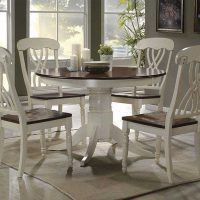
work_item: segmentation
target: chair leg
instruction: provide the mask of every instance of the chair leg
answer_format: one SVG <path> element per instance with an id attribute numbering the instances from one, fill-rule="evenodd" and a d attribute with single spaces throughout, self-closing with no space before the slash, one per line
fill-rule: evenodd
<path id="1" fill-rule="evenodd" d="M 57 132 L 58 132 L 60 133 L 56 133 L 56 137 L 59 137 L 61 130 L 61 126 L 57 128 Z M 61 112 L 62 112 L 62 104 L 59 104 L 58 107 L 58 111 Z"/>
<path id="2" fill-rule="evenodd" d="M 159 163 L 160 155 L 161 145 L 162 139 L 161 141 L 161 136 L 157 136 L 156 139 L 156 143 L 155 150 L 156 148 L 155 155 L 155 161 L 157 165 Z"/>
<path id="3" fill-rule="evenodd" d="M 4 143 L 4 130 L 1 126 L 0 131 L 0 166 L 1 164 L 3 155 Z"/>
<path id="4" fill-rule="evenodd" d="M 46 144 L 45 131 L 43 130 L 40 131 L 40 136 L 41 150 L 42 157 L 46 157 Z"/>
<path id="5" fill-rule="evenodd" d="M 199 173 L 200 176 L 200 132 L 195 132 L 195 137 L 194 135 L 195 139 L 194 137 L 195 148 L 196 160 Z"/>
<path id="6" fill-rule="evenodd" d="M 60 133 L 61 133 L 61 126 L 57 127 L 57 130 L 55 136 L 54 136 L 54 139 L 56 139 L 60 137 Z M 62 112 L 63 109 L 62 104 L 60 104 L 58 105 L 58 110 L 59 112 Z M 52 133 L 49 132 L 48 138 L 49 138 L 49 140 L 52 140 Z M 49 137 L 50 137 L 50 138 Z"/>
<path id="7" fill-rule="evenodd" d="M 171 154 L 171 138 L 169 136 L 165 136 L 164 140 L 165 144 L 164 143 L 165 154 L 166 164 L 167 172 L 168 180 L 170 184 L 173 183 L 173 173 L 172 175 L 173 171 L 172 161 Z M 166 133 L 166 135 L 170 135 L 168 134 Z"/>
<path id="8" fill-rule="evenodd" d="M 122 172 L 125 173 L 126 173 L 127 169 L 127 161 L 128 153 L 129 139 L 129 135 L 130 129 L 128 129 L 128 123 L 127 121 L 123 121 L 122 129 L 124 136 L 124 140 L 123 151 L 122 166 Z"/>
<path id="9" fill-rule="evenodd" d="M 85 112 L 85 97 L 81 97 L 80 100 L 80 107 L 81 121 L 81 126 L 84 126 L 86 122 L 85 115 L 86 117 Z M 82 145 L 86 146 L 87 144 L 87 138 L 86 138 L 82 141 Z"/>
<path id="10" fill-rule="evenodd" d="M 68 159 L 68 169 L 73 168 L 73 164 L 72 153 L 72 142 L 71 127 L 72 129 L 71 122 L 67 122 L 67 125 L 65 126 L 66 132 L 66 143 L 67 147 Z"/>
<path id="11" fill-rule="evenodd" d="M 137 101 L 135 104 L 135 101 L 132 105 L 132 115 L 140 114 L 140 109 Z M 135 140 L 138 141 L 139 137 L 139 131 L 135 131 Z"/>
<path id="12" fill-rule="evenodd" d="M 24 171 L 25 166 L 25 162 L 27 154 L 27 132 L 25 128 L 21 128 L 21 133 L 20 148 L 20 156 L 19 167 L 18 174 L 18 178 L 22 178 Z"/>
<path id="13" fill-rule="evenodd" d="M 85 97 L 81 97 L 80 100 L 80 106 L 81 120 L 81 124 L 82 126 L 85 125 Z"/>
<path id="14" fill-rule="evenodd" d="M 52 136 L 51 129 L 49 129 L 47 130 L 48 136 L 48 140 L 51 141 L 52 140 Z M 47 109 L 51 109 L 53 107 L 48 103 L 47 102 L 45 106 Z"/>
<path id="15" fill-rule="evenodd" d="M 34 106 L 31 98 L 28 100 L 28 109 L 33 109 Z"/>

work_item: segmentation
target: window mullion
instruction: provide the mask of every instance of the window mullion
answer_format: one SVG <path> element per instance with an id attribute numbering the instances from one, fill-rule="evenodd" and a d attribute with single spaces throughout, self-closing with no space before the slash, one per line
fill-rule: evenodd
<path id="1" fill-rule="evenodd" d="M 88 8 L 87 0 L 84 0 L 84 47 L 88 47 L 88 26 L 86 25 L 88 25 L 87 21 L 88 17 L 88 10 L 87 6 Z"/>
<path id="2" fill-rule="evenodd" d="M 10 20 L 11 20 L 10 16 L 11 18 L 10 13 L 10 0 L 7 0 L 7 8 L 6 13 L 7 27 L 7 47 L 10 51 L 11 50 L 10 45 L 10 36 L 11 32 L 10 27 Z"/>
<path id="3" fill-rule="evenodd" d="M 56 2 L 56 12 L 57 10 L 56 17 L 56 38 L 58 42 L 58 30 L 59 32 L 58 27 L 58 22 L 59 24 L 58 19 L 58 0 Z"/>

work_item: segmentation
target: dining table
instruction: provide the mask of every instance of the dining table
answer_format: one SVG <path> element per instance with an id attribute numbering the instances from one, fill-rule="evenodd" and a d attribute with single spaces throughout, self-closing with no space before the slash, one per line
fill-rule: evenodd
<path id="1" fill-rule="evenodd" d="M 82 141 L 85 141 L 86 137 L 89 137 L 89 140 L 85 154 L 85 155 L 81 161 L 81 166 L 85 166 L 89 162 L 93 155 L 97 144 L 97 142 L 109 142 L 118 144 L 119 146 L 123 146 L 124 140 L 124 135 L 121 129 L 113 124 L 113 113 L 111 105 L 112 101 L 111 95 L 114 88 L 127 87 L 132 87 L 156 84 L 166 75 L 165 71 L 152 68 L 148 68 L 120 67 L 113 67 L 112 70 L 104 73 L 91 73 L 84 71 L 70 72 L 67 68 L 64 67 L 60 68 L 47 68 L 38 70 L 36 73 L 44 83 L 54 85 L 76 88 L 87 88 L 89 95 L 89 110 L 87 114 L 87 123 L 79 128 L 76 132 L 72 137 L 72 145 L 74 146 L 78 144 Z M 152 156 L 152 153 L 147 150 L 141 148 L 138 142 L 130 141 L 129 144 L 129 151 L 136 153 L 140 153 L 147 156 L 150 155 Z"/>

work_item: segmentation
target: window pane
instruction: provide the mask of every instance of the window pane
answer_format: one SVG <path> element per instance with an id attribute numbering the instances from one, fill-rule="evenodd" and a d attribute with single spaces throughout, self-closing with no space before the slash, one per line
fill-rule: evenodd
<path id="1" fill-rule="evenodd" d="M 59 21 L 58 28 L 58 41 L 59 41 L 61 46 L 60 49 L 59 55 L 62 57 L 69 57 L 71 54 L 71 47 L 73 43 L 80 43 L 83 49 L 84 43 L 84 16 L 83 14 L 79 14 L 69 13 L 68 14 L 64 13 L 63 14 L 59 14 L 58 21 Z"/>
<path id="2" fill-rule="evenodd" d="M 114 57 L 128 56 L 128 49 L 127 47 L 123 47 L 123 41 L 122 43 L 123 35 L 123 30 L 119 28 L 118 19 L 119 16 L 116 14 L 105 14 L 105 28 L 104 26 L 105 33 L 105 37 L 104 42 L 107 44 L 112 46 L 114 50 Z"/>
<path id="3" fill-rule="evenodd" d="M 115 0 L 105 0 L 104 5 L 105 3 L 105 12 L 120 12 L 124 11 L 127 6 L 125 5 L 121 5 L 120 6 L 119 1 Z"/>
<path id="4" fill-rule="evenodd" d="M 30 0 L 30 11 L 55 11 L 56 9 L 56 0 Z"/>
<path id="5" fill-rule="evenodd" d="M 7 10 L 7 0 L 0 0 L 0 10 Z"/>
<path id="6" fill-rule="evenodd" d="M 56 39 L 56 14 L 38 13 L 30 13 L 30 37 L 46 37 L 54 39 Z"/>
<path id="7" fill-rule="evenodd" d="M 59 11 L 75 11 L 84 12 L 84 0 L 58 0 L 58 7 Z"/>
<path id="8" fill-rule="evenodd" d="M 6 13 L 1 13 L 0 11 L 0 25 L 1 29 L 0 34 L 0 46 L 2 46 L 6 48 L 7 48 L 7 20 Z"/>

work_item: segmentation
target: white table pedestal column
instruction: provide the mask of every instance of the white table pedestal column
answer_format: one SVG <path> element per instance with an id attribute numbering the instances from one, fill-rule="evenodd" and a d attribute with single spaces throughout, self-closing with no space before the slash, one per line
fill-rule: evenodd
<path id="1" fill-rule="evenodd" d="M 100 140 L 110 140 L 111 138 L 110 132 L 111 126 L 113 123 L 113 115 L 111 105 L 111 88 L 105 88 L 107 89 L 99 88 L 91 88 L 93 89 L 89 89 L 89 103 L 88 122 L 88 128 L 90 129 L 95 127 L 96 129 L 97 139 Z M 92 135 L 88 135 L 89 137 Z"/>

